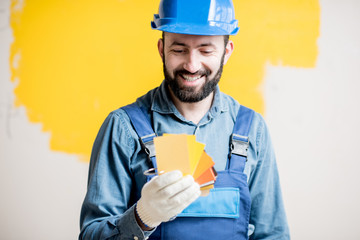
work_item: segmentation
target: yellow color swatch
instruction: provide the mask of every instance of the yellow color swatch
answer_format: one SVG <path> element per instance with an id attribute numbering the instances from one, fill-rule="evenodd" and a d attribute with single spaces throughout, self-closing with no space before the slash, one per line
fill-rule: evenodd
<path id="1" fill-rule="evenodd" d="M 188 143 L 187 139 L 188 139 L 187 135 L 183 134 L 179 135 L 170 135 L 159 137 L 154 138 L 154 142 L 156 151 L 156 155 L 157 169 L 159 173 L 172 171 L 175 170 L 179 170 L 185 175 L 191 175 L 191 167 L 189 157 Z"/>
<path id="2" fill-rule="evenodd" d="M 189 158 L 190 163 L 191 175 L 193 175 L 196 168 L 199 162 L 200 162 L 199 159 L 201 159 L 202 154 L 204 151 L 205 145 L 201 143 L 196 141 L 196 136 L 194 135 L 187 135 L 187 139 L 189 154 L 190 155 Z"/>

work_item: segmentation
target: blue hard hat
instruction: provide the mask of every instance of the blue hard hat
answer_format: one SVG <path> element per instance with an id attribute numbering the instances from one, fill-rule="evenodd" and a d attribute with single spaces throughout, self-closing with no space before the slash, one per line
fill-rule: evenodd
<path id="1" fill-rule="evenodd" d="M 236 20 L 232 0 L 161 0 L 159 7 L 159 13 L 154 15 L 154 19 L 151 23 L 152 29 L 156 29 L 161 31 L 184 34 L 201 35 L 235 35 L 239 29 L 237 25 L 238 21 Z"/>

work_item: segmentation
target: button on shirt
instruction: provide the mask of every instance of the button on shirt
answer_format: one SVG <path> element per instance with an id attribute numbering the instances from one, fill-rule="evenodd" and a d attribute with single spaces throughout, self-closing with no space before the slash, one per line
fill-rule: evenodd
<path id="1" fill-rule="evenodd" d="M 100 129 L 94 144 L 90 162 L 87 193 L 83 203 L 80 222 L 81 228 L 80 239 L 146 239 L 152 232 L 142 231 L 135 220 L 134 209 L 137 201 L 140 197 L 141 190 L 146 181 L 143 172 L 152 167 L 138 140 L 138 136 L 133 128 L 127 115 L 121 108 L 109 114 Z M 249 231 L 250 239 L 289 239 L 289 234 L 287 222 L 282 200 L 279 180 L 275 157 L 268 130 L 264 121 L 260 114 L 255 113 L 249 136 L 248 160 L 244 171 L 247 177 L 252 203 L 251 207 Z M 186 120 L 178 111 L 172 102 L 164 82 L 159 87 L 152 90 L 137 100 L 138 105 L 147 109 L 155 132 L 159 136 L 165 133 L 196 135 L 196 139 L 206 145 L 205 150 L 214 160 L 216 170 L 225 170 L 229 152 L 230 138 L 240 104 L 231 97 L 221 92 L 217 86 L 215 91 L 213 103 L 211 108 L 198 124 Z"/>

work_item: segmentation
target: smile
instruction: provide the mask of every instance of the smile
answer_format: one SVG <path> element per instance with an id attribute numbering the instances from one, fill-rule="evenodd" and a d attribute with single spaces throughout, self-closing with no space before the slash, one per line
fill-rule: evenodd
<path id="1" fill-rule="evenodd" d="M 185 75 L 181 75 L 186 81 L 191 82 L 195 81 L 201 78 L 202 76 L 203 75 L 193 76 Z"/>

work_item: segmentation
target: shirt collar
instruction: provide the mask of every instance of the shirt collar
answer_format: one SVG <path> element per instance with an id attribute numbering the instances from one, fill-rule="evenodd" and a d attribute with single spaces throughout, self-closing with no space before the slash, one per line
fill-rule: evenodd
<path id="1" fill-rule="evenodd" d="M 154 111 L 158 112 L 162 114 L 175 114 L 179 113 L 172 101 L 166 85 L 165 80 L 161 83 L 161 84 L 156 92 L 152 103 L 151 110 Z M 224 95 L 220 91 L 219 86 L 217 85 L 215 90 L 214 99 L 211 107 L 209 111 L 210 114 L 214 117 L 221 113 L 221 112 L 225 112 L 229 110 L 227 105 L 225 103 Z"/>

